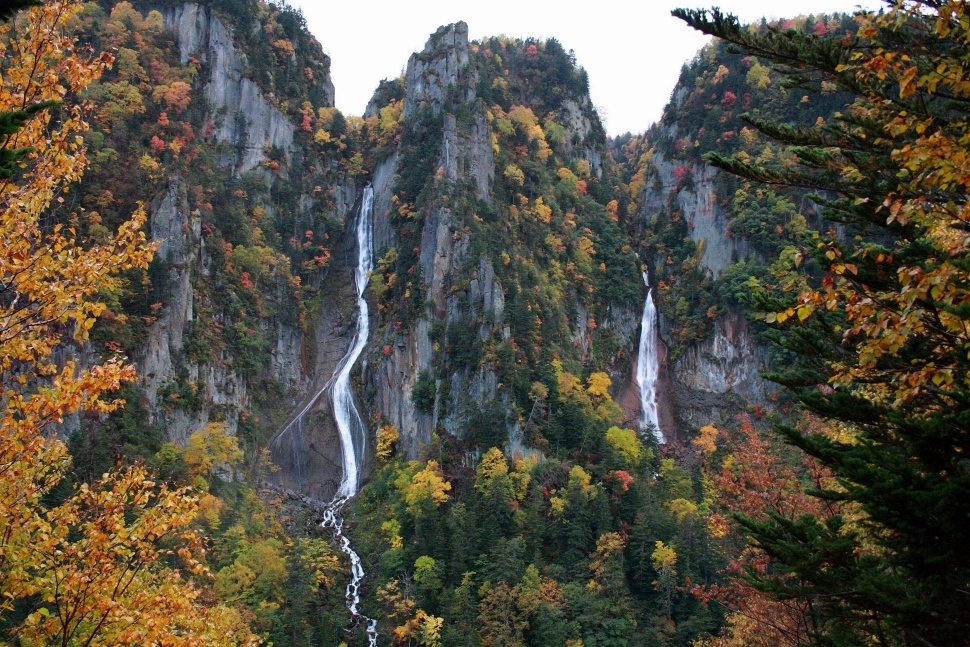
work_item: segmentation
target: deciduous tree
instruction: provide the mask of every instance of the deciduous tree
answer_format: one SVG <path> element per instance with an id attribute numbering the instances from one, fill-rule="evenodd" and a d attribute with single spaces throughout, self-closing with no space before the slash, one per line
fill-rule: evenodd
<path id="1" fill-rule="evenodd" d="M 141 467 L 106 475 L 98 483 L 82 485 L 60 505 L 46 506 L 43 498 L 61 481 L 70 462 L 63 442 L 55 434 L 66 415 L 82 410 L 105 414 L 124 404 L 109 397 L 135 370 L 119 357 L 84 368 L 64 358 L 71 344 L 83 343 L 104 306 L 95 298 L 99 290 L 111 288 L 121 270 L 147 267 L 153 251 L 141 230 L 146 215 L 140 210 L 102 243 L 76 239 L 74 224 L 83 214 L 67 213 L 65 198 L 85 169 L 85 105 L 60 102 L 56 116 L 51 103 L 69 100 L 100 75 L 112 58 L 79 49 L 69 26 L 81 7 L 80 0 L 55 0 L 31 8 L 0 29 L 0 112 L 20 115 L 1 147 L 14 154 L 15 168 L 0 177 L 0 512 L 0 610 L 5 637 L 23 644 L 162 644 L 179 645 L 252 643 L 256 642 L 235 610 L 201 603 L 198 589 L 161 561 L 163 555 L 195 575 L 205 573 L 192 554 L 199 542 L 188 526 L 198 510 L 190 491 L 159 488 Z M 22 621 L 9 614 L 15 603 L 28 613 Z"/>

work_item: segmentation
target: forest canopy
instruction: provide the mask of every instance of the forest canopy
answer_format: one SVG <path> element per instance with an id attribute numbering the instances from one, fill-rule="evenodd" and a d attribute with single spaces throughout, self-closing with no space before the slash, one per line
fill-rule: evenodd
<path id="1" fill-rule="evenodd" d="M 178 1 L 0 1 L 0 641 L 14 645 L 366 645 L 371 617 L 381 644 L 478 647 L 967 645 L 970 640 L 970 468 L 970 304 L 970 10 L 960 0 L 890 1 L 881 13 L 801 17 L 746 26 L 720 10 L 676 10 L 674 15 L 716 39 L 687 64 L 662 120 L 645 133 L 608 140 L 574 53 L 554 38 L 461 40 L 462 24 L 443 27 L 416 58 L 426 76 L 383 81 L 363 117 L 345 116 L 334 107 L 329 60 L 294 7 L 255 0 L 208 0 L 194 25 L 231 36 L 232 54 L 254 116 L 215 103 L 208 84 L 219 57 L 185 48 L 169 25 Z M 375 197 L 375 262 L 366 296 L 374 319 L 365 360 L 350 373 L 354 400 L 369 433 L 362 470 L 368 482 L 342 511 L 322 500 L 339 475 L 339 440 L 310 434 L 329 425 L 327 404 L 292 426 L 294 407 L 309 412 L 359 317 L 349 305 L 354 230 L 368 183 Z M 771 370 L 750 390 L 715 394 L 666 376 L 674 426 L 664 442 L 640 417 L 636 390 L 638 312 L 654 297 L 668 374 L 687 362 L 718 369 L 717 345 L 743 339 Z M 270 449 L 275 432 L 288 428 L 304 442 L 288 456 Z M 324 466 L 313 489 L 299 472 L 280 487 L 310 456 Z M 262 133 L 257 111 L 276 125 Z"/>

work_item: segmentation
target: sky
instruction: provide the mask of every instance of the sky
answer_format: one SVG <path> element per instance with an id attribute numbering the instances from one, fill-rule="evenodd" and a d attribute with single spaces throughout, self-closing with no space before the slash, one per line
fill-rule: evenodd
<path id="1" fill-rule="evenodd" d="M 717 6 L 740 17 L 745 22 L 807 14 L 849 12 L 860 6 L 871 9 L 880 7 L 878 0 L 711 0 L 711 4 L 687 0 L 557 0 L 474 0 L 372 0 L 364 3 L 311 0 L 290 0 L 291 5 L 302 9 L 309 29 L 330 57 L 337 108 L 346 115 L 361 115 L 379 81 L 401 75 L 412 52 L 422 50 L 429 36 L 442 25 L 463 20 L 468 24 L 470 40 L 499 35 L 517 37 L 556 38 L 566 50 L 574 50 L 578 64 L 588 70 L 591 96 L 610 135 L 643 132 L 660 117 L 684 63 L 692 59 L 708 40 L 669 14 L 672 8 Z"/>

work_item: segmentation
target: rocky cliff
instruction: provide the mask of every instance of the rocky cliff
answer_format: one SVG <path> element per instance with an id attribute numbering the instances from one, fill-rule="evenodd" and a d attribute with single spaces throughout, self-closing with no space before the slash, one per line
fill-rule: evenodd
<path id="1" fill-rule="evenodd" d="M 264 92 L 255 81 L 245 76 L 245 71 L 249 66 L 248 57 L 234 45 L 232 31 L 208 9 L 192 2 L 165 11 L 165 27 L 176 33 L 180 62 L 184 65 L 194 56 L 209 70 L 208 78 L 201 81 L 203 96 L 208 106 L 207 125 L 211 130 L 213 139 L 222 145 L 223 155 L 220 162 L 240 173 L 256 167 L 262 161 L 266 147 L 276 147 L 285 153 L 288 163 L 292 157 L 295 125 L 264 96 Z M 326 89 L 330 105 L 333 101 L 333 85 L 328 83 Z"/>
<path id="2" fill-rule="evenodd" d="M 693 300 L 678 263 L 691 263 L 699 286 L 706 290 L 739 260 L 756 254 L 744 236 L 729 236 L 732 216 L 724 186 L 708 167 L 677 149 L 685 137 L 676 123 L 658 125 L 642 188 L 632 205 L 589 96 L 586 75 L 558 42 L 493 38 L 471 43 L 463 22 L 440 28 L 409 61 L 403 78 L 382 83 L 362 119 L 351 123 L 334 109 L 328 61 L 291 9 L 268 8 L 254 17 L 221 13 L 218 3 L 185 3 L 156 10 L 147 4 L 114 10 L 108 20 L 139 32 L 118 47 L 148 43 L 123 73 L 142 77 L 144 111 L 105 124 L 89 196 L 92 204 L 109 204 L 102 187 L 123 180 L 135 188 L 104 213 L 141 197 L 151 205 L 151 237 L 160 247 L 143 294 L 133 294 L 128 346 L 139 363 L 148 419 L 179 444 L 211 421 L 272 450 L 278 484 L 326 499 L 339 479 L 340 449 L 324 389 L 354 332 L 352 271 L 357 255 L 351 235 L 366 181 L 374 187 L 375 270 L 368 298 L 377 321 L 354 377 L 358 402 L 373 431 L 388 424 L 399 430 L 398 451 L 409 459 L 442 442 L 466 458 L 494 445 L 515 453 L 579 450 L 589 441 L 576 431 L 589 423 L 635 427 L 640 418 L 636 371 L 639 315 L 645 295 L 630 233 L 646 232 L 646 254 L 662 316 L 661 418 L 672 439 L 748 399 L 765 399 L 757 371 L 764 358 L 743 320 L 729 307 Z M 122 175 L 110 162 L 109 147 L 141 155 Z M 671 110 L 682 110 L 693 99 L 681 90 Z M 692 334 L 691 322 L 704 320 L 706 329 Z M 147 94 L 152 82 L 166 89 Z M 305 411 L 301 425 L 289 424 Z"/>
<path id="3" fill-rule="evenodd" d="M 661 426 L 681 433 L 694 430 L 711 422 L 723 423 L 749 403 L 764 403 L 771 387 L 761 379 L 760 373 L 767 365 L 768 353 L 752 336 L 749 326 L 733 304 L 726 304 L 721 313 L 705 324 L 706 332 L 684 345 L 684 336 L 675 332 L 674 313 L 660 311 L 661 371 L 659 391 Z M 687 234 L 695 244 L 693 257 L 697 264 L 691 268 L 714 282 L 729 266 L 756 253 L 746 240 L 730 233 L 731 210 L 718 200 L 718 171 L 701 161 L 685 164 L 666 160 L 662 151 L 655 151 L 650 162 L 651 181 L 643 196 L 642 211 L 645 220 L 655 226 L 662 223 L 662 217 L 674 212 L 685 221 Z M 679 185 L 678 175 L 688 175 L 693 181 L 687 186 Z M 654 262 L 665 264 L 666 259 L 654 257 Z M 667 350 L 679 346 L 677 354 Z"/>
<path id="4" fill-rule="evenodd" d="M 813 219 L 813 205 L 796 191 L 784 196 L 749 186 L 709 165 L 701 155 L 709 151 L 751 159 L 770 159 L 776 152 L 740 115 L 757 108 L 762 116 L 770 113 L 787 122 L 815 123 L 837 108 L 839 98 L 833 94 L 822 103 L 811 105 L 779 85 L 770 71 L 753 57 L 743 57 L 714 42 L 685 67 L 661 119 L 642 136 L 617 140 L 614 152 L 624 164 L 641 221 L 629 231 L 642 242 L 658 304 L 663 352 L 660 386 L 661 418 L 680 430 L 694 430 L 708 422 L 728 419 L 751 404 L 765 405 L 774 388 L 759 377 L 770 357 L 758 338 L 758 328 L 747 324 L 751 313 L 746 282 L 771 281 L 772 264 L 786 248 L 796 244 L 807 220 Z"/>
<path id="5" fill-rule="evenodd" d="M 231 433 L 236 434 L 239 417 L 249 404 L 246 391 L 247 381 L 226 357 L 200 364 L 185 360 L 183 338 L 187 327 L 196 320 L 193 283 L 204 280 L 210 259 L 203 243 L 200 212 L 190 210 L 185 182 L 180 175 L 172 175 L 161 194 L 152 203 L 150 222 L 152 240 L 159 244 L 157 255 L 169 268 L 170 300 L 163 305 L 159 318 L 150 327 L 147 349 L 139 365 L 152 418 L 160 422 L 171 439 L 183 444 L 191 433 L 204 427 L 215 409 Z M 267 149 L 275 147 L 285 152 L 288 166 L 294 151 L 294 126 L 286 116 L 269 102 L 255 82 L 243 75 L 248 63 L 246 55 L 233 44 L 232 31 L 209 9 L 194 3 L 187 3 L 164 11 L 165 27 L 173 32 L 178 46 L 179 62 L 184 65 L 194 56 L 209 73 L 196 81 L 201 90 L 198 98 L 208 133 L 221 152 L 218 163 L 227 173 L 237 175 L 258 167 Z M 299 369 L 303 337 L 287 325 L 268 322 L 276 336 L 272 358 L 274 377 L 294 388 L 303 385 Z M 195 411 L 169 406 L 159 396 L 159 388 L 176 380 L 187 381 L 202 393 L 202 401 Z M 332 98 L 332 84 L 328 89 Z"/>
<path id="6" fill-rule="evenodd" d="M 267 7 L 265 11 L 233 15 L 219 12 L 220 3 L 184 3 L 159 7 L 146 3 L 119 3 L 105 16 L 93 5 L 86 10 L 101 30 L 91 34 L 120 52 L 120 65 L 94 88 L 96 96 L 124 95 L 134 108 L 99 113 L 95 121 L 92 168 L 81 189 L 83 201 L 98 209 L 102 220 L 123 217 L 137 199 L 148 205 L 150 237 L 159 247 L 148 274 L 133 278 L 115 308 L 120 315 L 102 321 L 94 336 L 100 343 L 125 349 L 138 363 L 147 422 L 179 444 L 211 422 L 222 422 L 229 432 L 259 444 L 306 396 L 339 339 L 339 299 L 340 280 L 326 280 L 346 262 L 341 233 L 359 193 L 344 171 L 347 158 L 346 129 L 334 108 L 328 60 L 293 10 Z M 129 150 L 133 159 L 115 163 L 122 150 Z"/>
<path id="7" fill-rule="evenodd" d="M 468 43 L 467 26 L 460 23 L 441 28 L 429 40 L 424 50 L 411 56 L 403 81 L 402 141 L 374 171 L 377 256 L 403 256 L 402 246 L 413 246 L 411 265 L 402 266 L 403 274 L 419 278 L 408 282 L 404 298 L 417 303 L 417 307 L 399 301 L 385 311 L 363 379 L 365 392 L 374 394 L 373 414 L 400 430 L 399 450 L 412 459 L 432 443 L 435 432 L 451 435 L 473 451 L 484 442 L 502 444 L 511 452 L 533 452 L 536 420 L 527 409 L 536 409 L 538 398 L 517 398 L 500 359 L 500 353 L 520 354 L 517 324 L 541 313 L 539 304 L 521 296 L 520 274 L 508 271 L 520 262 L 547 269 L 546 261 L 529 250 L 527 259 L 495 245 L 502 236 L 515 235 L 516 201 L 525 208 L 529 200 L 517 192 L 521 185 L 510 153 L 527 162 L 535 152 L 539 167 L 557 169 L 576 186 L 580 180 L 569 168 L 581 168 L 589 179 L 601 175 L 606 142 L 584 87 L 560 97 L 549 106 L 544 127 L 531 107 L 494 94 L 493 89 L 525 82 L 513 71 L 494 70 L 493 46 L 503 49 L 508 61 L 518 54 L 526 66 L 541 52 L 536 45 L 511 42 Z M 623 303 L 593 305 L 568 290 L 556 306 L 574 310 L 572 315 L 548 321 L 564 336 L 564 350 L 581 365 L 590 360 L 592 340 L 616 331 L 622 347 L 630 343 L 635 325 L 631 308 Z M 509 312 L 509 293 L 517 294 L 518 312 Z M 375 116 L 381 108 L 376 94 L 367 113 Z M 560 55 L 554 40 L 548 55 Z M 571 74 L 568 60 L 556 59 L 568 67 L 560 73 Z M 538 191 L 551 193 L 551 186 L 539 184 Z M 387 268 L 390 281 L 402 279 Z M 512 151 L 516 137 L 520 137 L 519 148 Z M 421 195 L 410 195 L 413 186 Z"/>
<path id="8" fill-rule="evenodd" d="M 492 313 L 493 322 L 500 322 L 504 295 L 486 258 L 480 259 L 480 271 L 474 270 L 466 291 L 449 293 L 448 289 L 467 261 L 469 242 L 448 206 L 432 203 L 427 212 L 420 235 L 420 247 L 418 263 L 423 281 L 419 288 L 431 307 L 406 330 L 393 327 L 375 340 L 375 347 L 389 349 L 374 357 L 374 374 L 369 380 L 376 394 L 375 409 L 403 433 L 399 446 L 406 456 L 415 458 L 422 446 L 428 446 L 442 410 L 449 409 L 440 421 L 453 434 L 460 433 L 459 424 L 467 404 L 456 401 L 462 393 L 480 404 L 495 399 L 497 380 L 493 372 L 483 369 L 472 376 L 453 373 L 445 390 L 437 377 L 434 384 L 435 400 L 430 410 L 418 411 L 411 395 L 419 378 L 430 371 L 434 347 L 431 337 L 432 322 L 439 321 L 446 326 L 466 314 L 463 310 Z M 495 172 L 491 139 L 484 111 L 479 105 L 466 132 L 459 133 L 455 114 L 441 115 L 443 109 L 475 105 L 475 77 L 469 65 L 468 27 L 463 22 L 440 29 L 429 40 L 423 51 L 410 57 L 404 79 L 403 119 L 415 119 L 420 110 L 436 119 L 434 127 L 442 128 L 440 149 L 434 153 L 433 174 L 452 186 L 459 181 L 472 182 L 484 200 L 489 200 Z M 377 232 L 393 231 L 390 219 L 395 184 L 384 179 L 396 174 L 397 154 L 376 171 L 375 215 Z M 399 242 L 397 235 L 376 239 L 379 255 Z M 465 85 L 465 94 L 449 102 L 448 92 Z M 442 402 L 439 393 L 449 391 L 455 395 L 451 402 Z"/>

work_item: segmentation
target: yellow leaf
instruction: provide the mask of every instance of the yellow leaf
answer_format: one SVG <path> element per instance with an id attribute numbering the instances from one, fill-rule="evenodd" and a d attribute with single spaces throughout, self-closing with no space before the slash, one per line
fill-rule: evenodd
<path id="1" fill-rule="evenodd" d="M 907 69 L 900 78 L 900 97 L 906 97 L 915 93 L 916 89 L 915 79 L 918 74 L 918 68 L 914 66 Z"/>

